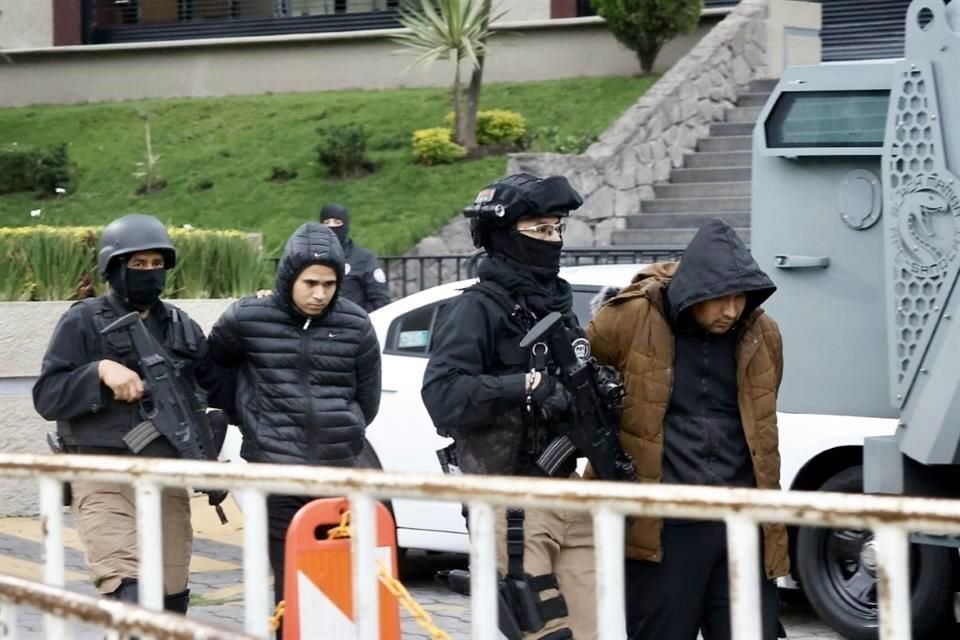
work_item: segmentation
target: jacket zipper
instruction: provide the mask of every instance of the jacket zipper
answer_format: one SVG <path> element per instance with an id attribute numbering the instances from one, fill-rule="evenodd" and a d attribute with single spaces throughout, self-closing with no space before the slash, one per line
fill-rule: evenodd
<path id="1" fill-rule="evenodd" d="M 310 461 L 313 454 L 312 440 L 311 436 L 314 422 L 314 415 L 313 398 L 310 392 L 309 371 L 309 327 L 313 318 L 307 318 L 302 328 L 300 352 L 301 368 L 301 383 L 307 411 L 304 426 L 304 436 L 308 446 L 308 450 L 306 453 L 307 460 Z"/>

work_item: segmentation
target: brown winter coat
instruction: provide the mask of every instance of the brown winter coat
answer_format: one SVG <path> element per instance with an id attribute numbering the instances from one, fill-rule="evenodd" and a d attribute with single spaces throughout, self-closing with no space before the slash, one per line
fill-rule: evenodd
<path id="1" fill-rule="evenodd" d="M 628 454 L 633 458 L 641 482 L 660 483 L 662 478 L 663 425 L 673 385 L 674 338 L 665 307 L 665 292 L 679 263 L 661 263 L 639 272 L 632 283 L 604 305 L 587 329 L 594 355 L 600 363 L 615 366 L 623 376 L 626 391 L 621 427 L 621 441 Z M 756 307 L 739 324 L 740 338 L 737 348 L 737 377 L 740 414 L 758 488 L 779 489 L 780 462 L 776 408 L 777 394 L 782 375 L 782 341 L 776 322 Z M 657 561 L 661 559 L 661 520 L 636 518 L 626 533 L 626 554 L 627 558 Z M 783 524 L 763 524 L 763 537 L 766 575 L 771 579 L 789 572 L 787 532 Z"/>

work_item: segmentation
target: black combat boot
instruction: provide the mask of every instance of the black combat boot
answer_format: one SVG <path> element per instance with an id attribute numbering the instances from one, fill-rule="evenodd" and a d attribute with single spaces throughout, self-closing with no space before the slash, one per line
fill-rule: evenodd
<path id="1" fill-rule="evenodd" d="M 164 608 L 168 611 L 184 614 L 186 614 L 188 609 L 190 589 L 188 589 L 181 592 L 165 596 Z"/>

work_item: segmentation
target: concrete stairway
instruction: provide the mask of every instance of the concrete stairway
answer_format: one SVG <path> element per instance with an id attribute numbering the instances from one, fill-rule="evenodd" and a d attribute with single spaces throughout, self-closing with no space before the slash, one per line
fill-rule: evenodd
<path id="1" fill-rule="evenodd" d="M 737 229 L 744 241 L 749 242 L 752 145 L 752 130 L 764 104 L 775 85 L 775 81 L 759 80 L 751 83 L 747 92 L 739 97 L 737 106 L 726 111 L 726 122 L 711 125 L 709 136 L 699 140 L 696 153 L 685 155 L 683 167 L 673 169 L 668 182 L 654 185 L 655 198 L 641 201 L 640 213 L 627 217 L 627 228 L 613 233 L 613 245 L 685 246 L 692 238 L 698 227 L 710 218 L 721 218 Z"/>

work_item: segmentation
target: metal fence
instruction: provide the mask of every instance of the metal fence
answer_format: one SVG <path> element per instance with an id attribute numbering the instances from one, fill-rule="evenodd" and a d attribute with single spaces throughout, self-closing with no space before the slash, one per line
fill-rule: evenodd
<path id="1" fill-rule="evenodd" d="M 438 285 L 476 277 L 476 267 L 486 254 L 481 252 L 473 254 L 405 256 L 384 256 L 379 259 L 386 274 L 392 298 L 398 299 L 427 288 Z M 564 248 L 561 258 L 561 266 L 578 266 L 600 264 L 640 264 L 679 259 L 685 248 L 681 246 L 616 246 L 612 247 Z"/>
<path id="2" fill-rule="evenodd" d="M 732 628 L 734 639 L 761 638 L 759 607 L 759 524 L 778 521 L 794 525 L 873 529 L 877 543 L 879 631 L 881 640 L 911 639 L 908 552 L 908 533 L 960 534 L 960 501 L 844 494 L 547 479 L 416 474 L 389 474 L 370 470 L 109 457 L 0 453 L 0 477 L 34 477 L 40 484 L 47 586 L 61 588 L 64 583 L 63 529 L 61 499 L 64 481 L 82 480 L 133 484 L 136 489 L 138 548 L 151 550 L 140 554 L 140 602 L 144 607 L 159 611 L 163 604 L 160 510 L 160 489 L 170 486 L 197 486 L 234 491 L 244 513 L 244 593 L 246 633 L 264 640 L 270 638 L 266 494 L 347 495 L 351 501 L 353 593 L 357 638 L 379 638 L 374 498 L 410 498 L 468 503 L 470 512 L 471 628 L 473 638 L 498 637 L 493 505 L 588 510 L 593 514 L 597 576 L 596 600 L 599 637 L 612 640 L 625 638 L 624 561 L 625 515 L 722 520 L 727 524 Z M 5 625 L 16 627 L 16 610 L 8 581 L 0 581 L 0 607 Z M 64 638 L 63 608 L 51 607 L 46 636 Z M 115 620 L 90 620 L 109 628 Z"/>

